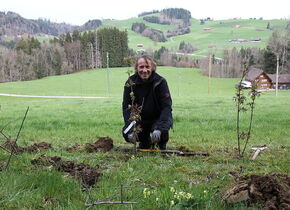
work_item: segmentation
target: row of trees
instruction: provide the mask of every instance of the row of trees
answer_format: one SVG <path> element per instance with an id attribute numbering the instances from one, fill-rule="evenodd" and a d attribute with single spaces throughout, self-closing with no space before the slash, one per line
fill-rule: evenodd
<path id="1" fill-rule="evenodd" d="M 0 49 L 0 82 L 17 81 L 30 80 L 34 79 L 38 79 L 46 76 L 55 75 L 67 74 L 72 72 L 72 70 L 67 62 L 64 49 L 60 45 L 56 44 L 47 44 L 43 43 L 38 47 L 31 49 L 31 51 L 26 51 L 18 49 L 14 50 L 2 47 Z"/>
<path id="2" fill-rule="evenodd" d="M 137 22 L 132 24 L 131 30 L 137 32 L 135 33 L 139 33 L 144 36 L 149 38 L 154 41 L 159 42 L 165 42 L 167 41 L 162 31 L 158 30 L 148 27 L 143 23 L 139 23 Z"/>
<path id="3" fill-rule="evenodd" d="M 157 16 L 145 16 L 147 17 L 143 17 L 143 21 L 144 20 L 151 23 L 166 25 L 170 25 L 171 23 L 171 22 L 167 20 L 161 21 L 163 20 L 159 20 L 161 19 Z"/>
<path id="4" fill-rule="evenodd" d="M 126 31 L 120 31 L 115 28 L 106 28 L 93 32 L 87 32 L 81 33 L 75 30 L 72 34 L 68 33 L 52 40 L 47 43 L 41 43 L 35 38 L 22 39 L 13 44 L 0 47 L 0 82 L 38 79 L 46 76 L 66 74 L 74 72 L 83 69 L 106 67 L 108 63 L 110 67 L 128 66 L 126 56 L 135 54 L 128 49 L 128 39 Z M 252 66 L 263 69 L 268 73 L 276 73 L 277 59 L 279 65 L 280 73 L 290 73 L 290 31 L 274 31 L 265 50 L 257 48 L 225 49 L 223 53 L 222 59 L 213 57 L 212 62 L 212 75 L 218 77 L 240 77 L 245 62 Z M 187 56 L 177 55 L 164 47 L 156 51 L 146 52 L 154 58 L 159 65 L 165 65 L 181 67 L 196 67 L 208 69 L 209 63 L 208 58 L 194 60 Z M 179 50 L 185 53 L 190 53 L 196 49 L 190 43 L 180 42 Z"/>
<path id="5" fill-rule="evenodd" d="M 163 9 L 161 13 L 162 13 L 169 17 L 169 18 L 182 19 L 186 22 L 189 22 L 191 18 L 191 15 L 190 11 L 187 10 L 182 8 L 171 8 L 167 9 Z"/>
<path id="6" fill-rule="evenodd" d="M 123 59 L 129 55 L 127 31 L 120 31 L 115 28 L 106 28 L 96 31 L 98 32 L 87 32 L 81 33 L 75 30 L 72 34 L 68 33 L 52 40 L 47 43 L 40 43 L 37 39 L 33 38 L 22 39 L 10 48 L 4 46 L 0 47 L 0 82 L 16 81 L 31 80 L 53 75 L 58 75 L 71 73 L 83 69 L 88 69 L 106 67 L 108 60 L 110 67 L 125 66 L 128 64 Z M 107 59 L 107 55 L 109 55 L 109 60 Z"/>

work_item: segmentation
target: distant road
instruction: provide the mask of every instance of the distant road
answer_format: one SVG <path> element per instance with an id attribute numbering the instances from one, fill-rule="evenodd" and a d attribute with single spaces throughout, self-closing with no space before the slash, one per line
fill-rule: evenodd
<path id="1" fill-rule="evenodd" d="M 85 96 L 40 96 L 30 95 L 26 95 L 10 94 L 0 93 L 0 96 L 3 96 L 18 97 L 35 98 L 58 98 L 75 99 L 97 99 L 110 98 L 108 97 L 101 97 Z"/>
<path id="2" fill-rule="evenodd" d="M 202 55 L 190 53 L 175 52 L 171 54 L 182 55 L 196 56 L 201 57 L 209 57 L 205 55 Z M 223 58 L 215 57 L 216 60 L 223 60 Z"/>

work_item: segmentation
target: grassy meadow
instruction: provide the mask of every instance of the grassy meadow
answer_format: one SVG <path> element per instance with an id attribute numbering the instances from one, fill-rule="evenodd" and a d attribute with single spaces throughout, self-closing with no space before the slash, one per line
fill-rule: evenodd
<path id="1" fill-rule="evenodd" d="M 199 20 L 192 18 L 191 20 L 190 33 L 169 38 L 167 42 L 155 42 L 150 39 L 132 31 L 131 28 L 133 23 L 138 22 L 142 22 L 147 26 L 162 31 L 165 35 L 168 30 L 175 28 L 177 26 L 171 25 L 164 25 L 151 23 L 144 21 L 141 16 L 140 18 L 132 18 L 125 20 L 104 20 L 102 27 L 116 27 L 123 31 L 127 30 L 128 32 L 129 47 L 135 50 L 139 49 L 136 45 L 141 43 L 145 46 L 143 48 L 147 50 L 158 50 L 163 46 L 174 51 L 178 50 L 180 42 L 184 41 L 184 42 L 192 44 L 199 49 L 193 53 L 200 55 L 208 55 L 209 51 L 213 52 L 216 56 L 221 56 L 224 49 L 231 49 L 235 47 L 239 49 L 242 47 L 250 47 L 265 48 L 268 42 L 268 40 L 274 30 L 279 29 L 285 29 L 288 20 L 269 20 L 247 19 L 236 19 L 222 20 L 206 21 L 205 24 L 201 25 Z M 261 38 L 261 42 L 230 43 L 229 40 L 234 39 L 252 39 L 255 38 Z M 272 30 L 267 29 L 268 22 L 271 26 Z M 212 30 L 205 31 L 204 28 L 211 28 Z"/>
<path id="2" fill-rule="evenodd" d="M 104 96 L 108 98 L 96 99 L 76 98 L 72 99 L 28 98 L 0 96 L 0 127 L 7 136 L 15 139 L 27 107 L 30 108 L 18 141 L 18 145 L 25 146 L 45 141 L 52 144 L 52 149 L 40 151 L 36 153 L 23 153 L 13 157 L 9 169 L 0 171 L 0 209 L 85 209 L 85 203 L 92 203 L 98 201 L 134 201 L 139 203 L 132 205 L 97 205 L 94 209 L 129 209 L 179 209 L 189 208 L 204 209 L 245 209 L 247 204 L 224 205 L 221 201 L 221 193 L 229 186 L 233 184 L 233 173 L 240 175 L 279 173 L 289 174 L 290 148 L 290 91 L 279 91 L 277 98 L 274 91 L 264 92 L 257 100 L 255 110 L 252 135 L 244 158 L 236 158 L 237 151 L 236 132 L 236 107 L 233 98 L 235 91 L 234 87 L 239 79 L 212 78 L 210 82 L 203 76 L 201 70 L 169 67 L 158 67 L 158 73 L 167 79 L 173 100 L 174 129 L 170 131 L 169 149 L 186 148 L 196 152 L 209 152 L 209 157 L 199 157 L 162 156 L 158 154 L 134 154 L 115 151 L 104 153 L 88 153 L 84 151 L 67 152 L 65 148 L 73 145 L 96 141 L 99 137 L 108 136 L 114 140 L 114 148 L 134 148 L 122 139 L 121 130 L 123 123 L 121 108 L 123 86 L 128 76 L 126 72 L 129 68 L 100 69 L 60 76 L 49 77 L 33 81 L 6 83 L 0 83 L 0 93 L 51 96 Z M 102 175 L 96 185 L 88 191 L 83 191 L 79 181 L 49 167 L 36 167 L 29 162 L 42 154 L 53 156 L 61 156 L 63 160 L 69 160 L 94 166 L 98 165 Z M 268 145 L 268 149 L 262 152 L 255 161 L 251 161 L 252 154 L 251 145 Z M 0 148 L 0 163 L 7 161 L 9 154 Z M 242 113 L 242 128 L 246 127 L 249 115 Z M 7 140 L 0 136 L 1 145 Z M 252 209 L 260 209 L 257 205 Z"/>

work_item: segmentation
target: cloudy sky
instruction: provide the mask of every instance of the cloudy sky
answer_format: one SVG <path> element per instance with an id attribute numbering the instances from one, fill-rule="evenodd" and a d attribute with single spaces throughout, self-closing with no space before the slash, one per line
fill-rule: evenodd
<path id="1" fill-rule="evenodd" d="M 137 17 L 139 13 L 155 10 L 161 10 L 167 8 L 183 8 L 189 10 L 193 18 L 197 18 L 197 19 L 209 17 L 216 19 L 241 18 L 262 17 L 265 19 L 271 19 L 290 18 L 290 0 L 146 0 L 142 1 L 134 0 L 72 0 L 2 0 L 0 4 L 0 11 L 12 11 L 17 13 L 25 18 L 34 19 L 43 18 L 48 19 L 54 22 L 63 22 L 77 25 L 81 25 L 89 20 L 96 19 L 127 19 L 133 17 Z"/>

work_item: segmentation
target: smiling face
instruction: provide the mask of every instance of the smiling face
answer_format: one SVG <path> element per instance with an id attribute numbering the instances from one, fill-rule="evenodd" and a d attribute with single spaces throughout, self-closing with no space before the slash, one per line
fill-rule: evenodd
<path id="1" fill-rule="evenodd" d="M 137 61 L 136 70 L 141 79 L 144 81 L 148 80 L 152 73 L 153 69 L 152 63 L 151 60 L 145 59 L 146 58 L 141 58 Z"/>

